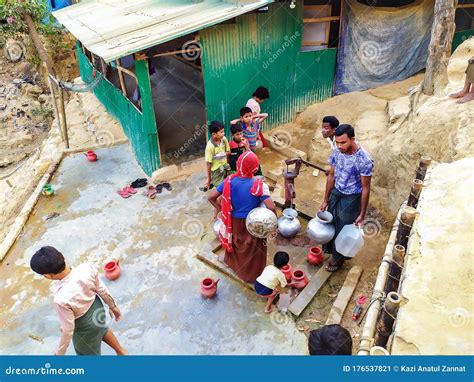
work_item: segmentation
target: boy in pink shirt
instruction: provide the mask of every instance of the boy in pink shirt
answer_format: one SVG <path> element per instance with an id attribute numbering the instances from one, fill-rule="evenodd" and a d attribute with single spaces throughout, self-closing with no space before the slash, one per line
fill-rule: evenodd
<path id="1" fill-rule="evenodd" d="M 56 289 L 54 298 L 55 308 L 59 318 L 61 330 L 60 342 L 54 355 L 64 355 L 72 339 L 75 350 L 78 355 L 101 355 L 101 341 L 106 343 L 116 351 L 117 355 L 125 355 L 129 353 L 122 347 L 113 333 L 107 326 L 105 320 L 106 315 L 103 304 L 99 297 L 108 305 L 110 314 L 118 321 L 121 317 L 121 313 L 113 298 L 107 288 L 99 278 L 97 268 L 90 264 L 82 264 L 75 268 L 67 266 L 63 255 L 56 249 L 46 245 L 35 253 L 30 262 L 30 266 L 33 271 L 55 282 Z"/>

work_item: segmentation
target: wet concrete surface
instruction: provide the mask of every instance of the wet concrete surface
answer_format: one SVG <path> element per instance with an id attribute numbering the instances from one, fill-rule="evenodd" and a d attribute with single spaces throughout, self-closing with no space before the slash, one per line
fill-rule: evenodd
<path id="1" fill-rule="evenodd" d="M 29 267 L 29 260 L 36 250 L 45 245 L 52 245 L 62 252 L 70 265 L 75 266 L 83 262 L 95 263 L 101 270 L 107 259 L 118 258 L 122 267 L 122 276 L 116 281 L 105 280 L 102 269 L 100 273 L 123 312 L 123 320 L 109 324 L 124 346 L 133 354 L 307 354 L 306 337 L 296 329 L 294 321 L 278 313 L 270 315 L 263 313 L 264 301 L 238 283 L 224 277 L 195 258 L 195 254 L 210 235 L 212 211 L 203 193 L 197 189 L 204 182 L 204 174 L 196 174 L 174 183 L 172 192 L 164 191 L 152 201 L 139 193 L 123 200 L 115 191 L 137 178 L 145 176 L 137 164 L 128 144 L 98 151 L 99 161 L 93 163 L 87 162 L 82 153 L 66 157 L 51 182 L 57 194 L 52 198 L 41 197 L 22 234 L 0 267 L 0 353 L 5 354 L 53 354 L 59 339 L 59 325 L 53 306 L 52 283 L 32 272 Z M 206 277 L 221 278 L 217 297 L 211 300 L 203 299 L 200 294 L 200 279 Z M 45 221 L 45 216 L 54 212 L 60 215 Z M 112 350 L 103 344 L 103 354 L 112 354 Z M 71 345 L 67 354 L 75 354 Z"/>

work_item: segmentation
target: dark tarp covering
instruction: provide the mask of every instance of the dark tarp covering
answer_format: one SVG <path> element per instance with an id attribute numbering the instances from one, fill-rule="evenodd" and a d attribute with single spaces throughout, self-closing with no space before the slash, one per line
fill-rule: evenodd
<path id="1" fill-rule="evenodd" d="M 343 6 L 343 25 L 340 38 L 336 76 L 335 93 L 338 94 L 367 89 L 391 82 L 408 78 L 425 67 L 430 39 L 433 19 L 434 0 L 426 0 L 399 8 L 377 7 L 370 7 L 353 0 L 345 0 Z"/>

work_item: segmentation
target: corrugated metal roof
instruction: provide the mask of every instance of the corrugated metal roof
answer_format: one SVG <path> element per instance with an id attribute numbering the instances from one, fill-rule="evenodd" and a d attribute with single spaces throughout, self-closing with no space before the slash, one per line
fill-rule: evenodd
<path id="1" fill-rule="evenodd" d="M 53 13 L 57 20 L 67 28 L 88 50 L 101 57 L 107 62 L 141 50 L 205 28 L 267 5 L 274 0 L 250 0 L 227 2 L 219 0 L 211 0 L 199 2 L 169 0 L 165 1 L 147 0 L 85 0 L 80 3 L 67 7 Z"/>

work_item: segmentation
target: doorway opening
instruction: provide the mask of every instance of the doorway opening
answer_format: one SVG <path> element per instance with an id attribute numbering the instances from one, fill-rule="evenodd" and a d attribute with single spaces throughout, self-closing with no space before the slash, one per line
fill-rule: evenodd
<path id="1" fill-rule="evenodd" d="M 202 156 L 205 148 L 207 135 L 206 112 L 204 94 L 204 85 L 200 57 L 201 51 L 198 38 L 194 36 L 185 36 L 185 37 L 160 45 L 149 61 L 150 81 L 161 156 L 162 165 L 177 164 L 190 160 L 198 156 Z"/>

